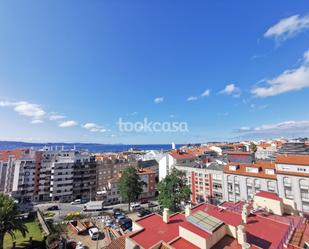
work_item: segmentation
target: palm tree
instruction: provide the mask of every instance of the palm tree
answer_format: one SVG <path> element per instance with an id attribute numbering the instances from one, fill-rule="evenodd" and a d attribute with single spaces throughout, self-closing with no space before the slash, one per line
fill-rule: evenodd
<path id="1" fill-rule="evenodd" d="M 14 232 L 19 231 L 20 231 L 23 236 L 25 237 L 27 232 L 28 232 L 27 228 L 23 222 L 22 221 L 17 219 L 17 217 L 19 213 L 17 207 L 17 206 L 12 198 L 6 195 L 2 194 L 0 194 L 0 249 L 3 249 L 4 245 L 4 237 L 7 232 L 11 236 L 13 240 L 14 238 L 15 240 L 15 236 Z"/>

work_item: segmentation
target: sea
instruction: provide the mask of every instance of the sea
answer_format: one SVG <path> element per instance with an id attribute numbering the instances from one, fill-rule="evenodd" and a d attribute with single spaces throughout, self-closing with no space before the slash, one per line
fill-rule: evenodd
<path id="1" fill-rule="evenodd" d="M 0 150 L 10 150 L 20 148 L 26 148 L 41 149 L 46 146 L 54 149 L 58 148 L 58 149 L 62 148 L 70 150 L 70 149 L 85 150 L 92 152 L 118 152 L 127 151 L 131 149 L 138 150 L 168 150 L 172 149 L 172 144 L 106 144 L 84 143 L 34 143 L 22 142 L 4 141 L 0 141 Z M 182 146 L 180 143 L 175 146 L 178 148 Z"/>

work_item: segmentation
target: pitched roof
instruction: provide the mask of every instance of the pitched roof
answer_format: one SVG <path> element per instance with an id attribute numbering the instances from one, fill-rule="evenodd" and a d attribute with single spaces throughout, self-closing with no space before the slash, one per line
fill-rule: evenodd
<path id="1" fill-rule="evenodd" d="M 187 153 L 181 153 L 174 152 L 170 153 L 171 156 L 176 159 L 191 159 L 195 158 L 195 156 L 191 154 Z"/>
<path id="2" fill-rule="evenodd" d="M 107 249 L 121 249 L 125 248 L 125 242 L 126 236 L 122 236 L 113 240 L 112 241 L 106 248 Z"/>
<path id="3" fill-rule="evenodd" d="M 308 165 L 309 167 L 309 155 L 293 155 L 289 154 L 287 155 L 277 155 L 276 161 L 275 162 L 279 164 L 286 164 L 303 165 Z"/>
<path id="4" fill-rule="evenodd" d="M 224 166 L 224 173 L 237 175 L 241 175 L 255 177 L 271 179 L 276 179 L 276 175 L 266 174 L 266 169 L 274 169 L 275 171 L 275 165 L 273 162 L 265 161 L 257 161 L 254 163 L 229 163 L 228 165 Z M 246 169 L 246 167 L 258 168 L 260 169 L 258 173 L 251 172 L 247 172 Z M 230 170 L 229 166 L 238 166 L 238 169 L 234 170 Z"/>
<path id="5" fill-rule="evenodd" d="M 4 150 L 0 151 L 0 161 L 8 161 L 8 158 L 11 156 L 15 158 L 16 159 L 20 159 L 25 153 L 29 152 L 29 149 L 16 149 L 14 150 Z"/>

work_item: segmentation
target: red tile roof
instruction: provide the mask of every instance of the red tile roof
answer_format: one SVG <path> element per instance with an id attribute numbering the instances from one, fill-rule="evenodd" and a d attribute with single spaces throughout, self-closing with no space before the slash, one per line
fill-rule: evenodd
<path id="1" fill-rule="evenodd" d="M 113 240 L 112 241 L 106 248 L 107 249 L 121 249 L 125 248 L 125 242 L 126 236 L 122 236 Z"/>
<path id="2" fill-rule="evenodd" d="M 20 159 L 25 153 L 29 151 L 29 149 L 16 149 L 14 150 L 6 150 L 0 151 L 0 161 L 8 161 L 8 158 L 11 156 L 15 157 L 15 159 Z"/>
<path id="3" fill-rule="evenodd" d="M 164 223 L 161 216 L 157 214 L 153 214 L 139 220 L 135 222 L 144 228 L 141 232 L 130 235 L 130 238 L 145 248 L 148 248 L 160 241 L 168 242 L 174 239 L 179 236 L 179 225 L 185 221 L 185 216 L 182 214 L 171 215 L 169 224 Z"/>
<path id="4" fill-rule="evenodd" d="M 281 198 L 277 195 L 277 194 L 265 191 L 261 191 L 257 193 L 254 195 L 261 197 L 269 199 L 278 200 L 276 201 L 280 201 L 283 199 Z"/>
<path id="5" fill-rule="evenodd" d="M 195 158 L 195 156 L 191 154 L 185 153 L 181 153 L 174 152 L 170 153 L 171 156 L 176 159 L 191 159 Z"/>
<path id="6" fill-rule="evenodd" d="M 255 161 L 257 162 L 252 164 L 248 163 L 229 163 L 228 165 L 224 166 L 224 173 L 238 175 L 242 175 L 256 177 L 271 179 L 276 179 L 276 175 L 266 174 L 266 169 L 275 169 L 275 165 L 273 162 L 263 161 Z M 246 171 L 246 167 L 252 167 L 256 168 L 256 167 L 260 168 L 260 171 L 258 173 L 248 172 Z M 235 165 L 240 167 L 238 169 L 234 171 L 229 169 L 229 166 L 235 166 Z"/>
<path id="7" fill-rule="evenodd" d="M 181 237 L 177 239 L 171 243 L 170 244 L 173 248 L 178 249 L 199 249 L 199 247 L 195 246 L 195 245 L 188 241 L 183 238 L 181 238 Z"/>
<path id="8" fill-rule="evenodd" d="M 309 155 L 277 155 L 276 162 L 278 164 L 286 164 L 303 165 L 309 165 Z"/>
<path id="9" fill-rule="evenodd" d="M 166 243 L 170 243 L 173 247 L 179 237 L 179 225 L 191 231 L 204 237 L 211 236 L 203 230 L 186 221 L 185 216 L 180 213 L 170 216 L 170 221 L 168 224 L 164 223 L 161 216 L 157 214 L 150 215 L 135 222 L 143 228 L 141 231 L 136 232 L 128 236 L 138 244 L 145 248 L 148 248 L 162 241 Z M 249 215 L 247 224 L 245 226 L 248 242 L 253 246 L 250 248 L 258 248 L 256 247 L 272 249 L 276 249 L 288 230 L 288 224 L 272 218 L 264 217 L 260 215 Z M 226 224 L 231 225 L 235 227 L 243 223 L 240 213 L 233 212 L 226 209 L 222 209 L 212 205 L 207 204 L 203 204 L 192 208 L 192 213 L 201 210 L 208 214 L 221 220 Z M 181 243 L 187 243 L 187 241 L 179 240 L 180 245 L 174 248 L 192 248 L 190 247 L 183 247 Z M 239 248 L 236 243 L 232 241 L 233 246 L 228 248 Z M 223 247 L 213 247 L 216 248 L 225 248 Z"/>

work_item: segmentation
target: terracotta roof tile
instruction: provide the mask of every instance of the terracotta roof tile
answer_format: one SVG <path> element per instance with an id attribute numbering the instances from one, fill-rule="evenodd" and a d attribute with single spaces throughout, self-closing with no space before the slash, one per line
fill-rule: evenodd
<path id="1" fill-rule="evenodd" d="M 266 174 L 266 169 L 275 169 L 275 165 L 273 162 L 263 161 L 256 161 L 258 162 L 252 164 L 248 163 L 229 163 L 228 165 L 224 166 L 224 173 L 238 175 L 250 176 L 255 177 L 271 179 L 276 179 L 276 175 Z M 258 169 L 260 169 L 258 173 L 248 172 L 246 171 L 246 167 L 260 168 Z M 236 170 L 230 170 L 229 166 L 237 166 L 240 167 Z"/>
<path id="2" fill-rule="evenodd" d="M 278 155 L 276 159 L 276 163 L 281 164 L 289 164 L 304 165 L 308 165 L 309 167 L 309 155 L 292 155 L 288 154 L 290 155 Z"/>

